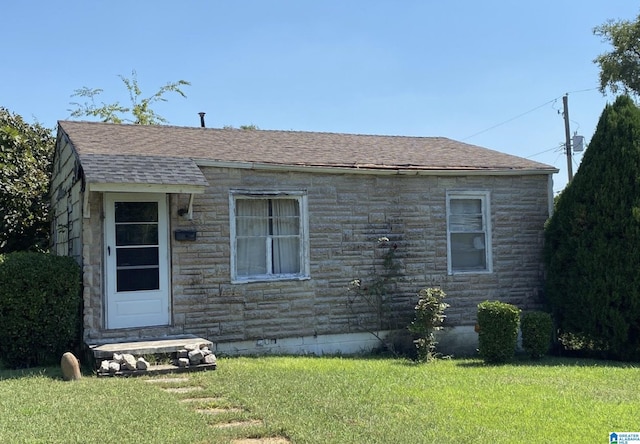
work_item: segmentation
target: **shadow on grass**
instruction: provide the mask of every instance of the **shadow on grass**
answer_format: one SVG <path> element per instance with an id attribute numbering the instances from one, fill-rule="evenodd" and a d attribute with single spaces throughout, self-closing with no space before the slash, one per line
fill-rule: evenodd
<path id="1" fill-rule="evenodd" d="M 51 366 L 52 367 L 36 367 L 20 369 L 10 369 L 0 368 L 0 381 L 11 379 L 18 379 L 34 377 L 43 377 L 53 379 L 58 379 L 62 380 L 62 375 L 59 368 Z"/>
<path id="2" fill-rule="evenodd" d="M 7 369 L 1 366 L 0 367 L 0 383 L 4 380 L 28 378 L 39 377 L 62 381 L 63 379 L 61 369 L 59 366 L 50 366 L 35 367 L 20 369 Z M 84 366 L 80 368 L 83 377 L 90 377 L 94 375 L 93 369 Z"/>
<path id="3" fill-rule="evenodd" d="M 472 359 L 455 359 L 456 365 L 461 367 L 476 368 L 501 367 L 509 366 L 514 367 L 601 367 L 632 368 L 639 367 L 640 363 L 636 362 L 626 362 L 600 359 L 577 357 L 567 357 L 547 356 L 537 359 L 533 359 L 523 355 L 519 355 L 508 361 L 503 363 L 487 363 L 480 358 Z"/>

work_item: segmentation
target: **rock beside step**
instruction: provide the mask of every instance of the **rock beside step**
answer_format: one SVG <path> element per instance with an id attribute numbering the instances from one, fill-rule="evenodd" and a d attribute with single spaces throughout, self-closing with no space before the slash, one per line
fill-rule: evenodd
<path id="1" fill-rule="evenodd" d="M 136 369 L 139 370 L 146 370 L 149 368 L 149 364 L 143 357 L 139 357 L 136 362 Z"/>
<path id="2" fill-rule="evenodd" d="M 101 361 L 98 371 L 98 375 L 110 374 L 111 375 L 124 371 L 147 370 L 150 364 L 142 357 L 136 358 L 130 354 L 122 354 L 114 353 L 112 360 L 105 360 Z"/>
<path id="3" fill-rule="evenodd" d="M 215 364 L 216 360 L 215 356 L 211 350 L 206 345 L 202 345 L 199 347 L 189 346 L 182 349 L 177 352 L 177 359 L 183 359 L 187 358 L 189 365 L 199 365 L 205 363 L 205 359 L 211 362 L 206 362 L 206 363 Z"/>
<path id="4" fill-rule="evenodd" d="M 191 345 L 172 353 L 171 361 L 172 365 L 151 365 L 142 357 L 137 357 L 128 353 L 114 353 L 111 359 L 101 361 L 100 365 L 97 371 L 98 376 L 122 376 L 139 375 L 156 370 L 157 368 L 162 367 L 163 372 L 171 371 L 171 367 L 182 370 L 201 368 L 210 368 L 215 369 L 217 365 L 217 361 L 216 357 L 206 344 L 200 344 L 195 346 Z"/>
<path id="5" fill-rule="evenodd" d="M 135 370 L 136 368 L 136 359 L 133 355 L 129 354 L 124 354 L 122 355 L 122 359 L 121 366 L 126 370 Z"/>

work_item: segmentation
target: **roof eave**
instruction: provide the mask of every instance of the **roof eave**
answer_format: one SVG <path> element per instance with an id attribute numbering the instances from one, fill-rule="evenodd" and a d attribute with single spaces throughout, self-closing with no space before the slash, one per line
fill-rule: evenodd
<path id="1" fill-rule="evenodd" d="M 151 193 L 191 194 L 203 194 L 207 188 L 203 185 L 181 184 L 166 184 L 144 183 L 119 183 L 97 182 L 88 182 L 88 191 L 105 192 L 128 192 Z"/>
<path id="2" fill-rule="evenodd" d="M 490 176 L 502 175 L 509 176 L 534 175 L 549 175 L 560 172 L 555 168 L 478 168 L 471 167 L 459 168 L 428 168 L 414 167 L 416 168 L 359 166 L 299 165 L 266 163 L 256 162 L 240 162 L 222 161 L 207 159 L 193 159 L 199 167 L 209 167 L 243 169 L 273 171 L 339 174 L 401 175 L 448 176 L 468 175 L 481 176 L 485 175 Z"/>

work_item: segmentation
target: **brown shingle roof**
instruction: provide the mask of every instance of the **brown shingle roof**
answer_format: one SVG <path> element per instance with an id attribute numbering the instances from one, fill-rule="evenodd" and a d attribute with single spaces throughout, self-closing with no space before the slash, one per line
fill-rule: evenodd
<path id="1" fill-rule="evenodd" d="M 254 163 L 278 166 L 296 166 L 340 168 L 457 171 L 486 171 L 537 172 L 548 175 L 558 170 L 554 167 L 515 156 L 441 137 L 415 137 L 364 135 L 287 131 L 222 129 L 193 127 L 123 125 L 91 122 L 61 121 L 59 126 L 69 138 L 83 162 L 90 161 L 94 155 L 116 157 L 119 163 L 139 163 L 142 156 L 155 158 L 190 159 L 197 164 L 216 162 L 229 163 Z M 109 173 L 103 172 L 105 179 L 109 179 Z"/>
<path id="2" fill-rule="evenodd" d="M 169 185 L 194 185 L 204 187 L 208 184 L 201 171 L 192 159 L 154 156 L 99 154 L 82 154 L 80 157 L 88 183 L 131 183 Z"/>

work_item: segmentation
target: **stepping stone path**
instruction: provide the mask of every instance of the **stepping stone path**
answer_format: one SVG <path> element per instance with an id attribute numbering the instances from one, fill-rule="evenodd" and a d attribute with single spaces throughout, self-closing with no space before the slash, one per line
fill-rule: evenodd
<path id="1" fill-rule="evenodd" d="M 234 444 L 291 444 L 288 439 L 281 437 L 266 437 L 262 438 L 254 438 L 238 439 L 231 441 Z M 210 426 L 217 429 L 222 429 L 248 427 L 255 427 L 263 424 L 262 420 L 239 420 L 222 423 L 214 424 Z M 208 415 L 218 415 L 226 413 L 240 413 L 244 411 L 240 408 L 221 408 L 217 407 L 205 408 L 196 407 L 195 411 Z M 189 382 L 189 377 L 165 377 L 144 380 L 148 383 L 153 384 L 168 384 L 179 383 L 181 384 Z M 162 387 L 163 390 L 170 393 L 178 393 L 178 394 L 195 392 L 204 390 L 203 386 L 180 386 L 178 387 Z M 181 399 L 180 402 L 185 403 L 201 404 L 212 403 L 223 401 L 223 398 L 211 397 L 193 397 L 189 398 Z"/>

